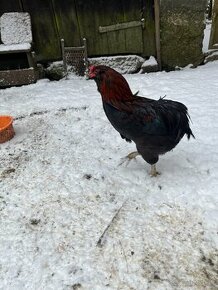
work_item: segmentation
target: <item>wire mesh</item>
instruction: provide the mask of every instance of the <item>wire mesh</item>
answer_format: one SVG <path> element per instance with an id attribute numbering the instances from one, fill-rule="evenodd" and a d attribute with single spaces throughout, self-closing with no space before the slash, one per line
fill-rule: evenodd
<path id="1" fill-rule="evenodd" d="M 67 50 L 65 47 L 65 52 L 66 64 L 68 68 L 68 70 L 73 72 L 78 75 L 83 76 L 84 76 L 86 68 L 85 57 L 85 51 L 80 49 L 78 49 L 78 50 L 74 48 L 72 49 L 68 48 Z"/>

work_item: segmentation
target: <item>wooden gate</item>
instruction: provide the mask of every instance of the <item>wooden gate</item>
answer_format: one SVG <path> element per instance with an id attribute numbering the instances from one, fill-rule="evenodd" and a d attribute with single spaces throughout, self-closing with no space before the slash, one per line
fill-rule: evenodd
<path id="1" fill-rule="evenodd" d="M 218 48 L 218 0 L 214 0 L 212 16 L 212 23 L 210 39 L 209 45 L 209 49 L 213 49 Z"/>
<path id="2" fill-rule="evenodd" d="M 74 46 L 81 45 L 81 41 L 84 36 L 87 39 L 88 51 L 89 56 L 124 54 L 138 54 L 146 56 L 155 55 L 155 29 L 153 5 L 154 0 L 119 0 L 121 1 L 113 0 L 108 1 L 102 0 L 69 0 L 63 1 L 57 0 L 53 0 L 54 13 L 55 15 L 57 26 L 60 37 L 66 39 L 66 46 Z"/>
<path id="3" fill-rule="evenodd" d="M 125 54 L 132 53 L 144 55 L 144 52 L 153 51 L 155 44 L 154 33 L 152 39 L 148 33 L 154 32 L 154 20 L 152 8 L 153 0 L 143 0 L 145 1 L 137 0 L 120 0 L 122 1 L 112 0 L 107 2 L 103 0 L 94 1 L 86 0 L 87 1 L 76 0 L 76 5 L 78 21 L 81 35 L 84 35 L 88 41 L 88 50 L 90 55 L 102 55 Z"/>

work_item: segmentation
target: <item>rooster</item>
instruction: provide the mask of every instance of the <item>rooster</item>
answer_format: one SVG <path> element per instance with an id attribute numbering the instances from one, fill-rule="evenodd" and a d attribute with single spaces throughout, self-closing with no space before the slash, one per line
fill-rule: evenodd
<path id="1" fill-rule="evenodd" d="M 169 100 L 162 98 L 155 100 L 138 96 L 138 93 L 133 94 L 125 78 L 120 73 L 109 67 L 102 65 L 91 65 L 88 74 L 89 79 L 94 79 L 102 98 L 103 108 L 107 117 L 112 125 L 120 134 L 122 138 L 129 142 L 133 141 L 136 145 L 137 151 L 131 153 L 127 155 L 125 160 L 129 161 L 140 154 L 144 160 L 151 165 L 151 176 L 157 176 L 156 164 L 159 160 L 159 156 L 173 149 L 180 141 L 186 133 L 188 139 L 194 136 L 189 126 L 189 114 L 186 106 L 180 102 Z"/>

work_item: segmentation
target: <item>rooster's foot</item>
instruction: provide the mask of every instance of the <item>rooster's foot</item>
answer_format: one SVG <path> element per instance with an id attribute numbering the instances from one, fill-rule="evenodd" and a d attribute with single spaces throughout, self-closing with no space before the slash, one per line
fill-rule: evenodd
<path id="1" fill-rule="evenodd" d="M 132 159 L 136 159 L 137 156 L 140 155 L 137 151 L 135 151 L 128 154 L 128 155 L 123 158 L 121 158 L 121 162 L 118 164 L 121 165 L 123 164 L 126 163 L 126 167 Z"/>
<path id="2" fill-rule="evenodd" d="M 156 170 L 156 166 L 154 163 L 152 166 L 151 164 L 151 168 L 150 175 L 152 177 L 158 177 L 156 176 L 161 174 Z"/>

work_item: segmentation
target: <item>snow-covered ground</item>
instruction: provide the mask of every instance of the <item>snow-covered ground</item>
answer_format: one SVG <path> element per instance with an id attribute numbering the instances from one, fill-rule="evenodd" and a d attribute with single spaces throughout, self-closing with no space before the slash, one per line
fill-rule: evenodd
<path id="1" fill-rule="evenodd" d="M 11 141 L 0 145 L 0 289 L 8 290 L 17 289 L 51 290 L 55 289 L 100 290 L 126 289 L 143 290 L 169 290 L 174 289 L 189 290 L 218 289 L 218 123 L 216 119 L 218 108 L 218 61 L 194 69 L 186 68 L 180 71 L 129 75 L 125 75 L 134 93 L 139 90 L 141 95 L 157 99 L 162 96 L 185 103 L 188 107 L 192 120 L 191 126 L 196 138 L 188 141 L 184 138 L 174 150 L 161 157 L 157 166 L 162 175 L 152 179 L 148 174 L 150 167 L 139 157 L 127 167 L 118 165 L 122 157 L 135 150 L 134 144 L 126 143 L 112 127 L 104 115 L 100 97 L 94 82 L 75 77 L 57 82 L 43 80 L 31 85 L 0 90 L 0 114 L 9 114 L 15 117 L 14 124 L 16 135 Z"/>

